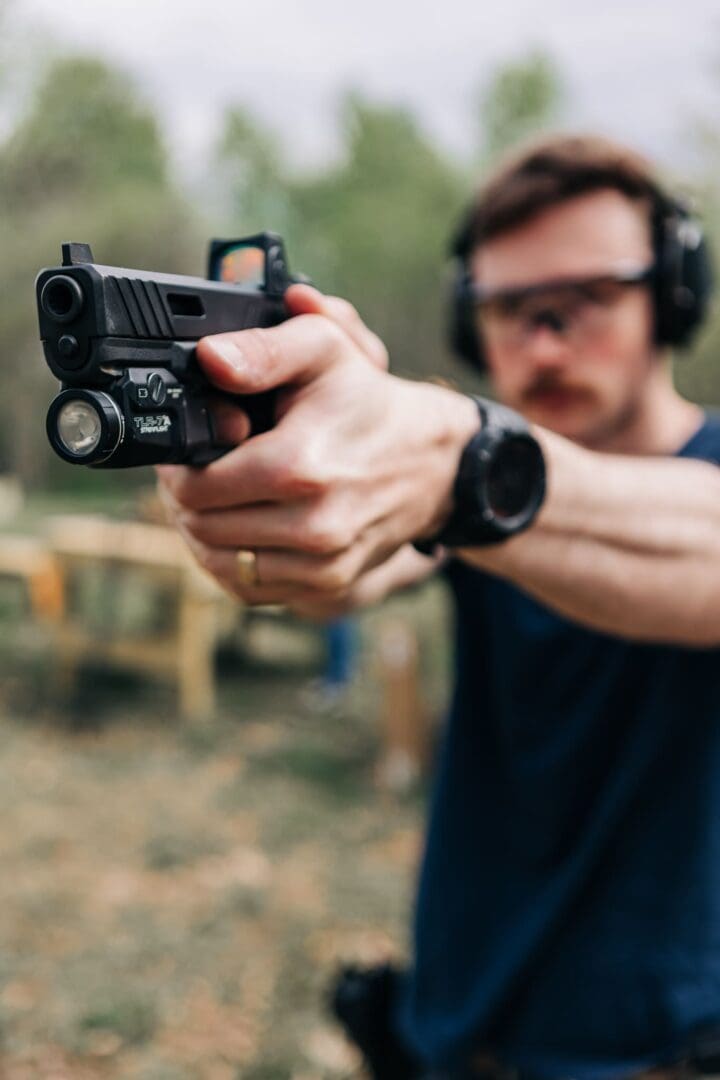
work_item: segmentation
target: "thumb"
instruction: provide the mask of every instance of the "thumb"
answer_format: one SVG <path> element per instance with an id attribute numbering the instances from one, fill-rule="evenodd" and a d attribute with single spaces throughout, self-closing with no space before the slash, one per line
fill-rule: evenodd
<path id="1" fill-rule="evenodd" d="M 355 351 L 347 336 L 330 319 L 309 314 L 293 318 L 271 328 L 254 328 L 205 337 L 198 342 L 196 353 L 199 363 L 209 381 L 221 389 L 234 394 L 252 394 L 290 384 L 298 386 L 309 383 L 334 363 Z"/>

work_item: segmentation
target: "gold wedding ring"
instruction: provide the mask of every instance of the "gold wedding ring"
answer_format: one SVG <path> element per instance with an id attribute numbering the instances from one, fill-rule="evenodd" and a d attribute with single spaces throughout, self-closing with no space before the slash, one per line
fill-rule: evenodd
<path id="1" fill-rule="evenodd" d="M 257 568 L 257 557 L 255 551 L 242 549 L 237 552 L 236 557 L 237 576 L 238 582 L 241 586 L 256 586 L 259 582 L 259 578 Z"/>

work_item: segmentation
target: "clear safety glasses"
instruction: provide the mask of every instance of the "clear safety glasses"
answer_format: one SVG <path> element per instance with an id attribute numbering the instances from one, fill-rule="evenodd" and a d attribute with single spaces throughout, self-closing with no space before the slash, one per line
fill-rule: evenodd
<path id="1" fill-rule="evenodd" d="M 469 284 L 469 292 L 477 310 L 480 330 L 484 340 L 506 346 L 519 346 L 527 343 L 538 328 L 545 327 L 570 340 L 582 341 L 599 334 L 609 325 L 615 310 L 628 288 L 646 285 L 653 279 L 654 265 L 638 268 L 624 268 L 581 278 L 556 280 L 528 286 L 491 291 L 473 283 Z"/>

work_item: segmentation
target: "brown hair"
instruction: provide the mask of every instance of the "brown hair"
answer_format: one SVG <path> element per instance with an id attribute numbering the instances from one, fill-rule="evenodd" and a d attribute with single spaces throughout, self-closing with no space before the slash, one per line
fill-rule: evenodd
<path id="1" fill-rule="evenodd" d="M 649 203 L 649 220 L 665 200 L 652 167 L 641 155 L 606 138 L 586 135 L 554 135 L 527 145 L 500 164 L 483 185 L 462 226 L 457 239 L 457 254 L 465 255 L 488 239 L 521 225 L 545 209 L 587 192 L 610 188 L 621 192 L 631 199 Z"/>

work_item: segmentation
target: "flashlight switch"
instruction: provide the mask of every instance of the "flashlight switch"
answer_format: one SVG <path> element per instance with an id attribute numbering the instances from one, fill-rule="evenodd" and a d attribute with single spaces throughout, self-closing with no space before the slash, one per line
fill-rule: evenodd
<path id="1" fill-rule="evenodd" d="M 141 369 L 129 369 L 126 376 L 125 385 L 131 400 L 136 406 L 142 409 L 152 409 L 163 405 L 168 397 L 168 377 L 159 371 L 152 371 L 148 372 Z M 175 396 L 175 392 L 170 390 L 171 396 Z M 171 385 L 175 385 L 171 378 Z"/>
<path id="2" fill-rule="evenodd" d="M 167 388 L 163 378 L 158 372 L 154 372 L 149 375 L 147 383 L 149 394 L 153 404 L 159 406 L 165 402 L 167 394 Z"/>

